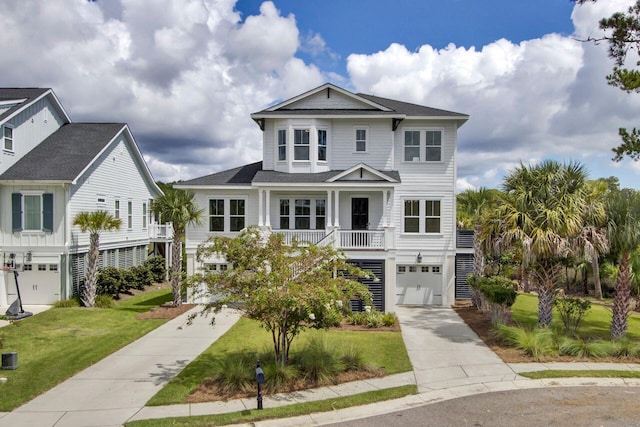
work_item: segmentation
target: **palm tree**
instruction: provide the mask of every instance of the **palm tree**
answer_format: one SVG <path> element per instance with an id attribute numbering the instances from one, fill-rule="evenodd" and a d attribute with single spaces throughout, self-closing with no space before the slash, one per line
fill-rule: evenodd
<path id="1" fill-rule="evenodd" d="M 182 304 L 181 293 L 181 281 L 182 257 L 181 244 L 188 225 L 201 224 L 204 210 L 200 209 L 196 203 L 194 194 L 180 189 L 168 188 L 164 190 L 164 194 L 154 200 L 152 206 L 153 213 L 159 214 L 162 220 L 173 224 L 173 241 L 172 262 L 171 281 L 173 296 L 173 305 L 178 306 Z"/>
<path id="2" fill-rule="evenodd" d="M 484 275 L 485 267 L 485 257 L 482 246 L 481 233 L 481 218 L 483 214 L 494 207 L 497 198 L 498 190 L 481 187 L 476 190 L 468 190 L 458 194 L 456 198 L 457 204 L 457 221 L 459 227 L 469 228 L 474 227 L 473 243 L 474 255 L 473 274 L 478 277 Z"/>
<path id="3" fill-rule="evenodd" d="M 122 223 L 121 219 L 116 218 L 106 211 L 101 210 L 93 212 L 88 212 L 84 211 L 77 214 L 73 221 L 73 225 L 79 226 L 83 233 L 88 231 L 90 234 L 90 242 L 87 277 L 80 297 L 83 305 L 87 307 L 94 307 L 97 287 L 97 264 L 99 253 L 99 245 L 100 233 L 104 231 L 115 231 L 120 229 Z"/>
<path id="4" fill-rule="evenodd" d="M 586 189 L 585 191 L 586 173 L 583 167 L 577 163 L 560 164 L 554 161 L 545 161 L 535 166 L 521 165 L 505 178 L 503 186 L 504 194 L 498 207 L 483 223 L 482 237 L 497 250 L 501 251 L 507 248 L 521 246 L 523 253 L 523 263 L 531 267 L 531 272 L 538 294 L 538 326 L 549 327 L 551 323 L 555 287 L 557 279 L 561 273 L 561 266 L 558 261 L 571 253 L 584 221 Z"/>
<path id="5" fill-rule="evenodd" d="M 640 228 L 637 223 L 640 219 L 640 193 L 632 190 L 628 191 L 612 192 L 608 198 L 607 211 L 609 220 L 608 227 L 608 234 L 611 245 L 612 253 L 617 254 L 619 262 L 611 325 L 611 339 L 621 339 L 626 333 L 628 324 L 629 307 L 631 300 L 631 255 L 640 245 Z"/>

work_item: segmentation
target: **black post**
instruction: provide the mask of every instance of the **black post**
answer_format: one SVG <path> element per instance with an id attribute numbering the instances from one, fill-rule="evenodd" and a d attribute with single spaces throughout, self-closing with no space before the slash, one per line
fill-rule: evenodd
<path id="1" fill-rule="evenodd" d="M 257 398 L 257 409 L 262 411 L 263 407 L 263 403 L 262 390 L 261 386 L 264 381 L 264 373 L 261 367 L 260 361 L 258 360 L 256 364 L 256 368 L 255 372 L 256 374 L 257 390 L 258 393 Z"/>

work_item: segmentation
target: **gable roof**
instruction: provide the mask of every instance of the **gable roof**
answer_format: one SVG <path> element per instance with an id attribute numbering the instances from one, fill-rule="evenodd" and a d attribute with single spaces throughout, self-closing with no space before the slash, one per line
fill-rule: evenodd
<path id="1" fill-rule="evenodd" d="M 54 107 L 57 108 L 67 123 L 71 121 L 69 117 L 59 101 L 51 89 L 47 88 L 0 88 L 0 106 L 3 104 L 12 104 L 12 107 L 0 115 L 0 123 L 12 117 L 16 114 L 45 96 L 50 96 L 53 100 Z"/>
<path id="2" fill-rule="evenodd" d="M 400 175 L 398 171 L 380 171 L 361 163 L 347 170 L 337 170 L 315 173 L 289 173 L 270 170 L 262 170 L 263 162 L 257 162 L 224 171 L 176 183 L 174 187 L 179 188 L 241 186 L 250 187 L 254 184 L 314 184 L 340 182 L 341 178 L 360 168 L 367 170 L 376 175 L 383 181 L 391 183 L 400 182 Z M 356 182 L 364 182 L 359 180 Z"/>
<path id="3" fill-rule="evenodd" d="M 251 114 L 252 119 L 264 128 L 264 118 L 291 117 L 316 117 L 321 116 L 327 118 L 350 117 L 354 118 L 387 117 L 398 121 L 407 118 L 426 118 L 458 121 L 460 125 L 469 119 L 468 115 L 390 99 L 359 93 L 353 93 L 328 83 L 312 90 L 258 112 Z M 366 104 L 367 108 L 293 108 L 292 105 L 301 100 L 325 91 L 336 91 L 360 103 Z"/>

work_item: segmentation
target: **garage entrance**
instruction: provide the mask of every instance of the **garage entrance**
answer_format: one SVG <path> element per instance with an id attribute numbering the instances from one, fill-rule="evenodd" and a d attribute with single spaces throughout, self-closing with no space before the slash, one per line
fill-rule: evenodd
<path id="1" fill-rule="evenodd" d="M 25 305 L 47 305 L 52 304 L 59 300 L 60 288 L 60 277 L 58 269 L 58 264 L 25 264 L 23 267 L 18 269 L 18 278 L 22 302 Z M 17 292 L 14 277 L 12 272 L 6 272 L 5 281 L 7 285 L 7 300 L 10 305 L 17 297 Z"/>
<path id="2" fill-rule="evenodd" d="M 404 265 L 396 265 L 396 304 L 405 305 L 442 305 L 442 266 Z"/>

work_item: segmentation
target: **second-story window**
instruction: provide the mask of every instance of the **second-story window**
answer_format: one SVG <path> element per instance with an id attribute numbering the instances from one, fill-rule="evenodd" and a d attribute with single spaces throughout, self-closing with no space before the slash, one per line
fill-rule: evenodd
<path id="1" fill-rule="evenodd" d="M 142 225 L 143 229 L 146 229 L 147 227 L 147 204 L 145 201 L 142 205 Z"/>
<path id="2" fill-rule="evenodd" d="M 326 161 L 327 159 L 327 130 L 321 129 L 317 131 L 318 135 L 318 147 L 317 145 L 318 153 L 318 160 L 321 161 Z"/>
<path id="3" fill-rule="evenodd" d="M 441 143 L 442 135 L 442 131 L 426 131 L 426 144 L 425 161 L 441 161 L 442 141 Z"/>
<path id="4" fill-rule="evenodd" d="M 282 129 L 278 130 L 278 160 L 281 161 L 286 161 L 287 148 L 286 143 L 287 136 L 287 132 L 285 129 Z"/>
<path id="5" fill-rule="evenodd" d="M 224 231 L 224 200 L 220 199 L 213 199 L 209 201 L 209 231 Z"/>
<path id="6" fill-rule="evenodd" d="M 128 229 L 132 229 L 133 227 L 133 212 L 132 201 L 128 201 L 128 206 L 127 221 L 127 225 Z"/>
<path id="7" fill-rule="evenodd" d="M 309 160 L 309 129 L 294 129 L 294 160 Z"/>
<path id="8" fill-rule="evenodd" d="M 120 200 L 115 200 L 114 209 L 114 217 L 117 219 L 121 218 L 120 217 Z"/>
<path id="9" fill-rule="evenodd" d="M 417 162 L 420 161 L 420 131 L 405 131 L 405 150 L 404 161 L 413 161 Z"/>
<path id="10" fill-rule="evenodd" d="M 13 128 L 9 126 L 5 125 L 3 128 L 3 149 L 7 151 L 14 151 L 14 145 Z"/>
<path id="11" fill-rule="evenodd" d="M 363 128 L 359 128 L 355 130 L 355 151 L 358 152 L 366 152 L 367 150 L 367 129 Z"/>
<path id="12" fill-rule="evenodd" d="M 409 233 L 419 233 L 420 229 L 419 228 L 420 219 L 419 214 L 419 200 L 405 200 L 404 205 L 404 232 Z"/>
<path id="13" fill-rule="evenodd" d="M 440 221 L 441 217 L 440 210 L 440 204 L 441 204 L 439 200 L 426 200 L 425 231 L 427 233 L 440 233 Z"/>
<path id="14" fill-rule="evenodd" d="M 245 226 L 245 200 L 239 199 L 231 199 L 230 202 L 230 231 L 234 232 L 242 230 Z"/>

